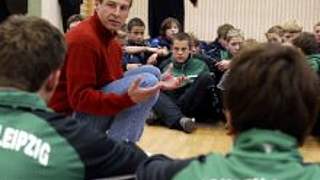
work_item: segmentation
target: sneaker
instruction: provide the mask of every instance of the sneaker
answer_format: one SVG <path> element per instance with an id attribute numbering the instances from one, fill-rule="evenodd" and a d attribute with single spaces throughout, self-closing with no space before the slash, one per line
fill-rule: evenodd
<path id="1" fill-rule="evenodd" d="M 195 118 L 182 117 L 179 122 L 179 123 L 181 126 L 183 131 L 187 133 L 191 133 L 192 132 L 196 129 L 196 125 Z"/>

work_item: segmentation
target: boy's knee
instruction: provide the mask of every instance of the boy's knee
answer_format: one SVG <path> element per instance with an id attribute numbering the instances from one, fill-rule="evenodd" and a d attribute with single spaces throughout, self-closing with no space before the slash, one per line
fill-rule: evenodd
<path id="1" fill-rule="evenodd" d="M 152 65 L 145 65 L 144 67 L 143 65 L 144 71 L 145 73 L 149 73 L 154 75 L 159 80 L 161 76 L 161 71 L 159 70 L 160 69 Z"/>
<path id="2" fill-rule="evenodd" d="M 207 73 L 204 73 L 200 75 L 197 80 L 200 84 L 214 84 L 214 78 L 211 74 Z"/>

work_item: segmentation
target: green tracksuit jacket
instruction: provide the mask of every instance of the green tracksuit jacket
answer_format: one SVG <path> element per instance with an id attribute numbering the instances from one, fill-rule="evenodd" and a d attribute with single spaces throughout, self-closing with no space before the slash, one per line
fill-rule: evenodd
<path id="1" fill-rule="evenodd" d="M 170 60 L 169 58 L 169 62 L 173 62 L 172 75 L 176 77 L 184 76 L 188 78 L 189 79 L 188 83 L 192 83 L 201 73 L 209 73 L 209 69 L 207 65 L 202 61 L 196 58 L 194 58 L 190 57 L 185 63 L 179 63 L 174 60 L 172 56 Z M 165 66 L 163 71 L 165 71 L 169 68 L 170 64 L 171 63 L 167 63 L 167 65 Z"/>
<path id="2" fill-rule="evenodd" d="M 77 120 L 59 115 L 47 108 L 44 101 L 35 94 L 13 90 L 0 90 L 0 180 L 70 180 L 93 179 L 134 173 L 139 163 L 147 157 L 139 148 L 132 144 L 116 142 L 108 138 L 106 134 L 89 128 L 83 123 L 80 124 Z"/>
<path id="3" fill-rule="evenodd" d="M 167 180 L 171 179 L 178 180 L 318 180 L 320 177 L 320 166 L 316 164 L 305 164 L 299 152 L 296 140 L 292 137 L 277 131 L 260 130 L 254 129 L 243 133 L 236 139 L 232 151 L 225 156 L 214 154 L 210 154 L 206 156 L 201 156 L 197 158 L 185 160 L 173 160 L 163 156 L 156 156 L 152 157 L 146 161 L 139 167 L 137 172 L 139 180 Z"/>
<path id="4" fill-rule="evenodd" d="M 309 55 L 307 56 L 307 60 L 312 69 L 313 69 L 317 72 L 319 73 L 320 71 L 320 54 L 312 54 L 314 55 Z"/>

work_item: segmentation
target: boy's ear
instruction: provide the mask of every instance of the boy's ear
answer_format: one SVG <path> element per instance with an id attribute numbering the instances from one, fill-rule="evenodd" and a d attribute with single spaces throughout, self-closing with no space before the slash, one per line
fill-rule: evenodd
<path id="1" fill-rule="evenodd" d="M 48 78 L 47 83 L 45 87 L 47 91 L 54 91 L 56 87 L 58 84 L 59 79 L 60 75 L 61 70 L 60 72 L 60 70 L 57 70 L 53 72 Z"/>
<path id="2" fill-rule="evenodd" d="M 58 83 L 60 75 L 60 70 L 55 70 L 57 71 L 52 72 L 49 76 L 44 82 L 42 86 L 40 88 L 38 92 L 39 95 L 45 102 L 49 102 L 50 99 L 53 94 L 54 91 Z"/>

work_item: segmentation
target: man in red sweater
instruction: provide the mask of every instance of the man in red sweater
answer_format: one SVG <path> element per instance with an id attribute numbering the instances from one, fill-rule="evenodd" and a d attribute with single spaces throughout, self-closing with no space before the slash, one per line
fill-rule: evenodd
<path id="1" fill-rule="evenodd" d="M 88 122 L 88 125 L 108 133 L 110 137 L 119 140 L 125 140 L 134 142 L 138 141 L 141 136 L 146 118 L 158 97 L 159 90 L 162 88 L 175 88 L 181 83 L 182 79 L 167 78 L 167 81 L 160 81 L 160 72 L 157 68 L 150 66 L 145 66 L 123 74 L 122 67 L 122 52 L 121 47 L 115 39 L 116 31 L 119 30 L 127 18 L 133 0 L 96 0 L 96 10 L 94 15 L 81 23 L 66 34 L 66 38 L 68 49 L 64 65 L 61 71 L 60 81 L 50 102 L 49 106 L 58 112 L 71 115 L 73 112 L 75 116 L 83 121 Z"/>

